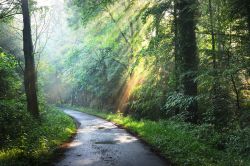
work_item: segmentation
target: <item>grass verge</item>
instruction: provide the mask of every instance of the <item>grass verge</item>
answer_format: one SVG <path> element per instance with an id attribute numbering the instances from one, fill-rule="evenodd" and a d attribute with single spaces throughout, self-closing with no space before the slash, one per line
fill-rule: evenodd
<path id="1" fill-rule="evenodd" d="M 100 111 L 93 109 L 77 107 L 74 107 L 76 110 L 93 115 L 100 117 L 113 122 L 117 124 L 122 126 L 128 130 L 138 135 L 142 139 L 149 144 L 162 155 L 177 165 L 208 166 L 233 166 L 237 165 L 238 166 L 250 166 L 250 158 L 231 153 L 221 150 L 214 146 L 214 142 L 218 141 L 221 135 L 215 132 L 210 133 L 209 126 L 199 126 L 190 124 L 183 122 L 171 120 L 162 120 L 157 122 L 148 120 L 136 120 L 129 116 L 125 117 L 120 114 L 114 114 L 103 111 Z"/>
<path id="2" fill-rule="evenodd" d="M 22 131 L 20 136 L 12 140 L 7 140 L 5 144 L 1 147 L 0 152 L 0 166 L 21 166 L 48 165 L 50 160 L 55 154 L 55 150 L 57 150 L 60 145 L 66 141 L 75 133 L 76 129 L 76 125 L 73 119 L 68 116 L 61 111 L 53 107 L 51 107 L 41 114 L 41 122 L 37 122 L 27 115 L 20 123 Z M 20 127 L 19 125 L 15 127 Z"/>

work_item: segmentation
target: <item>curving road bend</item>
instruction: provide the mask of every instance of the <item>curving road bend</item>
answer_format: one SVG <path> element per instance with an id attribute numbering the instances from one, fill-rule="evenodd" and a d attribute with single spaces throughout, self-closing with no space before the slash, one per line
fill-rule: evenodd
<path id="1" fill-rule="evenodd" d="M 119 128 L 112 123 L 91 115 L 67 109 L 63 111 L 70 116 L 76 119 L 80 124 L 79 128 L 75 137 L 69 145 L 69 149 L 66 151 L 62 160 L 53 165 L 60 166 L 164 166 L 168 165 L 165 160 L 157 156 L 157 155 L 150 151 L 150 148 L 141 143 L 137 138 L 128 133 L 123 129 Z"/>

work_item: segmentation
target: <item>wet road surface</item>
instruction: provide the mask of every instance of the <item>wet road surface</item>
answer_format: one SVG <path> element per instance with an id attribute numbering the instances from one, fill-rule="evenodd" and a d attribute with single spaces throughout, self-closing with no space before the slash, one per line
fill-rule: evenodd
<path id="1" fill-rule="evenodd" d="M 124 130 L 119 128 L 110 122 L 104 120 L 87 114 L 71 110 L 65 109 L 64 112 L 76 119 L 80 124 L 79 128 L 75 137 L 69 145 L 69 149 L 66 151 L 62 160 L 54 164 L 57 166 L 165 166 L 167 165 L 166 161 L 159 157 L 157 155 L 150 151 L 150 148 L 141 143 L 137 138 L 131 135 Z"/>

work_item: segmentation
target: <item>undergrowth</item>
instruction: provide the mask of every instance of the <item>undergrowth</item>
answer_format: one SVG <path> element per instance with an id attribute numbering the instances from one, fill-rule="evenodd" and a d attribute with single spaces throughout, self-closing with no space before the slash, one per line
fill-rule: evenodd
<path id="1" fill-rule="evenodd" d="M 13 166 L 46 165 L 49 160 L 54 154 L 54 150 L 61 144 L 68 139 L 75 132 L 76 128 L 74 121 L 69 117 L 61 111 L 53 107 L 49 107 L 42 111 L 40 123 L 32 118 L 26 111 L 18 110 L 13 110 L 9 109 L 6 111 L 1 109 L 1 114 L 0 121 L 2 128 L 0 129 L 6 133 L 1 135 L 0 150 L 0 166 Z"/>

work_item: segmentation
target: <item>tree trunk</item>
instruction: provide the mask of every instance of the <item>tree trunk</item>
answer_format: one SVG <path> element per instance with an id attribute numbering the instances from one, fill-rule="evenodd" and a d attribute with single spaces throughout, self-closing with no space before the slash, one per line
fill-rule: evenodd
<path id="1" fill-rule="evenodd" d="M 248 27 L 248 31 L 249 41 L 250 39 L 250 3 L 248 0 L 246 5 L 247 9 L 247 19 Z"/>
<path id="2" fill-rule="evenodd" d="M 216 59 L 215 44 L 215 38 L 214 27 L 214 23 L 213 19 L 214 21 L 213 15 L 212 4 L 211 0 L 209 0 L 209 9 L 210 21 L 211 31 L 212 45 L 212 49 L 213 65 L 213 69 L 216 70 Z"/>
<path id="3" fill-rule="evenodd" d="M 25 60 L 25 66 L 24 79 L 25 89 L 27 101 L 27 110 L 36 118 L 40 117 L 39 116 L 38 101 L 37 97 L 36 78 L 35 64 L 33 50 L 33 46 L 31 32 L 31 27 L 29 9 L 29 5 L 28 0 L 22 0 L 21 3 L 22 10 L 23 16 L 23 22 L 24 26 L 23 31 L 23 48 Z"/>
<path id="4" fill-rule="evenodd" d="M 177 3 L 178 2 L 174 1 L 174 11 L 173 15 L 174 19 L 173 24 L 174 22 L 174 48 L 175 64 L 175 81 L 176 79 L 175 88 L 178 93 L 180 90 L 180 71 L 181 61 L 182 63 L 181 58 L 179 52 L 180 51 L 179 42 L 179 38 L 178 33 L 179 35 L 178 28 L 178 18 L 177 7 Z"/>
<path id="5" fill-rule="evenodd" d="M 178 8 L 179 6 L 179 18 L 178 22 L 179 26 L 179 33 L 180 51 L 180 55 L 182 58 L 182 64 L 181 68 L 182 78 L 181 78 L 183 86 L 184 95 L 188 96 L 189 97 L 196 97 L 197 95 L 197 84 L 195 80 L 197 76 L 198 66 L 197 49 L 196 36 L 195 32 L 196 24 L 195 17 L 196 9 L 195 4 L 196 6 L 196 0 L 181 0 L 183 1 L 179 1 Z M 198 106 L 197 101 L 193 99 L 193 102 L 188 106 L 187 111 L 189 112 L 188 121 L 193 122 L 191 123 L 196 123 L 198 118 L 197 114 Z"/>
<path id="6" fill-rule="evenodd" d="M 175 78 L 175 90 L 178 94 L 180 92 L 181 86 L 180 78 L 181 70 L 182 63 L 180 53 L 179 55 L 180 48 L 179 43 L 179 39 L 178 22 L 177 2 L 175 0 L 174 2 L 174 10 L 173 14 L 174 20 L 173 20 L 174 42 L 174 60 L 175 66 L 174 70 Z M 175 113 L 176 115 L 179 114 L 180 110 L 177 106 L 175 109 Z"/>

